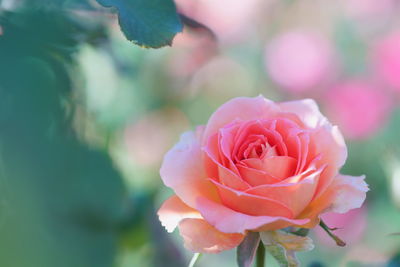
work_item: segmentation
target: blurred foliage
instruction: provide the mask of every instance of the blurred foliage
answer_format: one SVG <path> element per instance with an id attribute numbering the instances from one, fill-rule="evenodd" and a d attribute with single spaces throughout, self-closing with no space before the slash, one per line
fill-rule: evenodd
<path id="1" fill-rule="evenodd" d="M 3 14 L 0 21 L 5 33 L 0 38 L 0 120 L 1 138 L 0 147 L 2 190 L 3 203 L 0 248 L 1 266 L 21 266 L 112 266 L 118 238 L 118 226 L 121 220 L 126 194 L 121 178 L 104 152 L 94 151 L 78 141 L 75 136 L 70 124 L 73 108 L 68 99 L 71 87 L 67 64 L 72 63 L 72 56 L 81 42 L 86 41 L 86 30 L 73 19 L 62 11 L 22 10 Z"/>
<path id="2" fill-rule="evenodd" d="M 95 44 L 106 37 L 103 27 L 93 22 L 82 23 L 77 16 L 58 8 L 26 8 L 13 11 L 3 11 L 0 21 L 3 33 L 0 37 L 0 176 L 1 185 L 0 265 L 10 267 L 97 266 L 113 266 L 121 234 L 134 229 L 132 239 L 140 244 L 144 243 L 137 237 L 139 232 L 148 233 L 143 227 L 150 227 L 140 220 L 146 217 L 143 211 L 152 210 L 136 198 L 132 204 L 120 175 L 115 169 L 106 151 L 97 151 L 84 144 L 78 139 L 72 126 L 72 121 L 76 110 L 73 100 L 74 77 L 71 77 L 76 55 L 82 43 Z M 173 267 L 179 259 L 176 254 L 169 253 L 159 259 L 174 256 L 170 261 Z M 160 232 L 161 228 L 154 217 L 146 219 L 152 222 L 154 230 Z M 142 228 L 136 228 L 137 224 L 143 224 Z M 160 248 L 158 254 L 164 249 Z"/>

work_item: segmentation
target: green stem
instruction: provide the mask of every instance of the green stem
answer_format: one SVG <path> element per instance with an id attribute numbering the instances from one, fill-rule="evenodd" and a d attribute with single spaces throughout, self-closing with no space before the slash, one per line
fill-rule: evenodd
<path id="1" fill-rule="evenodd" d="M 192 258 L 188 266 L 189 267 L 194 267 L 196 263 L 199 259 L 201 255 L 200 253 L 195 253 Z"/>
<path id="2" fill-rule="evenodd" d="M 346 243 L 337 236 L 332 233 L 331 231 L 333 231 L 337 229 L 338 228 L 332 228 L 328 227 L 321 219 L 320 224 L 320 225 L 331 238 L 335 241 L 337 245 L 342 247 L 346 245 Z"/>
<path id="3" fill-rule="evenodd" d="M 263 243 L 261 242 L 260 242 L 257 250 L 256 259 L 256 267 L 265 267 L 265 248 Z"/>

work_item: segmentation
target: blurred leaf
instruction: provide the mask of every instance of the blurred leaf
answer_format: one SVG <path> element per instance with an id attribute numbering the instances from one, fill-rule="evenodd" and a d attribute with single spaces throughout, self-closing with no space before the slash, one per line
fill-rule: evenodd
<path id="1" fill-rule="evenodd" d="M 179 14 L 181 20 L 184 25 L 195 31 L 199 32 L 203 32 L 209 36 L 209 37 L 215 41 L 216 41 L 217 37 L 215 33 L 207 26 L 183 14 Z"/>
<path id="2" fill-rule="evenodd" d="M 2 13 L 0 20 L 5 33 L 0 36 L 0 182 L 1 221 L 0 226 L 0 266 L 15 267 L 104 267 L 109 267 L 113 265 L 123 213 L 124 204 L 127 200 L 125 189 L 121 177 L 115 169 L 106 153 L 93 150 L 78 141 L 71 128 L 70 119 L 73 109 L 68 100 L 72 82 L 70 67 L 80 43 L 87 40 L 86 29 L 79 27 L 80 23 L 63 12 L 52 10 L 32 10 Z"/>
<path id="3" fill-rule="evenodd" d="M 84 21 L 68 12 L 58 9 L 25 8 L 10 12 L 3 12 L 0 16 L 0 24 L 2 25 L 3 31 L 0 42 L 0 47 L 8 47 L 14 51 L 18 51 L 21 56 L 37 56 L 49 60 L 60 59 L 69 62 L 71 62 L 73 56 L 78 50 L 80 44 L 84 42 L 94 43 L 99 39 L 105 38 L 105 33 L 101 26 L 89 20 Z M 3 56 L 10 57 L 10 53 L 5 53 Z"/>
<path id="4" fill-rule="evenodd" d="M 239 267 L 248 267 L 252 266 L 256 252 L 260 242 L 260 234 L 257 232 L 249 232 L 244 239 L 237 249 L 237 262 Z"/>
<path id="5" fill-rule="evenodd" d="M 152 257 L 153 266 L 172 267 L 185 267 L 187 266 L 181 253 L 171 239 L 171 235 L 165 231 L 165 228 L 161 224 L 156 213 L 154 206 L 153 208 L 148 210 L 148 216 L 147 223 L 150 228 L 150 232 L 152 237 L 152 244 L 154 245 L 153 258 Z"/>
<path id="6" fill-rule="evenodd" d="M 398 254 L 392 257 L 387 264 L 387 267 L 396 267 L 400 266 L 400 253 L 398 253 Z"/>
<path id="7" fill-rule="evenodd" d="M 72 8 L 88 10 L 94 10 L 94 8 L 92 4 L 90 4 L 90 0 L 24 0 L 25 4 L 31 6 L 29 7 L 50 8 Z"/>
<path id="8" fill-rule="evenodd" d="M 324 267 L 325 265 L 323 263 L 314 261 L 315 262 L 311 262 L 308 266 L 309 267 Z"/>
<path id="9" fill-rule="evenodd" d="M 260 233 L 261 239 L 267 251 L 276 259 L 280 266 L 290 267 L 294 267 L 299 266 L 299 262 L 296 256 L 296 252 L 303 251 L 311 251 L 314 247 L 312 240 L 308 237 L 303 237 L 280 231 L 267 231 Z"/>
<path id="10" fill-rule="evenodd" d="M 335 40 L 336 45 L 340 51 L 342 55 L 341 59 L 343 67 L 345 67 L 345 73 L 350 74 L 356 75 L 362 73 L 364 73 L 367 65 L 367 53 L 368 51 L 365 43 L 362 38 L 358 33 L 353 24 L 349 21 L 342 19 L 337 23 L 334 34 Z"/>
<path id="11" fill-rule="evenodd" d="M 301 228 L 296 231 L 292 232 L 291 233 L 298 236 L 302 236 L 304 237 L 308 235 L 310 230 L 310 229 L 305 228 Z"/>
<path id="12" fill-rule="evenodd" d="M 119 22 L 122 30 L 128 40 L 132 41 L 136 44 L 141 46 L 155 48 L 171 45 L 173 37 L 179 32 L 181 32 L 183 27 L 176 10 L 173 0 L 96 0 L 102 5 L 106 7 L 115 7 L 119 13 Z"/>
<path id="13" fill-rule="evenodd" d="M 132 196 L 130 200 L 127 204 L 124 213 L 125 213 L 123 217 L 126 220 L 122 222 L 121 243 L 122 246 L 130 250 L 136 249 L 140 246 L 144 245 L 150 238 L 150 234 L 148 229 L 149 225 L 147 221 L 148 215 L 148 211 L 152 209 L 152 195 L 148 194 L 141 193 L 137 193 Z"/>

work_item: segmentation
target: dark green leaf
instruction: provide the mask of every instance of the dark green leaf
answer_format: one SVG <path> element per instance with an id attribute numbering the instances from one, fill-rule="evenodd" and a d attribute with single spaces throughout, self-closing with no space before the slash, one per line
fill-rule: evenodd
<path id="1" fill-rule="evenodd" d="M 157 48 L 168 45 L 171 45 L 173 38 L 178 32 L 181 32 L 183 27 L 178 14 L 173 0 L 96 0 L 102 5 L 106 7 L 115 7 L 119 13 L 119 21 L 121 28 L 127 39 L 134 42 L 135 44 L 146 47 Z"/>

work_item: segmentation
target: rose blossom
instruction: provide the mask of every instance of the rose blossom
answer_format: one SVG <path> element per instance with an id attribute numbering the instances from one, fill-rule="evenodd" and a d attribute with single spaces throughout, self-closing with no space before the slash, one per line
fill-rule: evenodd
<path id="1" fill-rule="evenodd" d="M 176 195 L 166 200 L 158 212 L 159 218 L 168 231 L 172 232 L 177 225 L 186 247 L 192 251 L 214 253 L 233 248 L 239 245 L 248 231 L 262 231 L 275 230 L 291 226 L 310 228 L 318 224 L 320 213 L 327 211 L 343 213 L 351 209 L 360 207 L 364 200 L 368 188 L 363 176 L 357 177 L 338 174 L 338 170 L 346 160 L 347 150 L 341 134 L 336 126 L 332 126 L 319 111 L 315 102 L 309 99 L 298 101 L 275 103 L 261 96 L 253 98 L 235 98 L 222 105 L 211 117 L 206 125 L 198 127 L 195 132 L 184 133 L 179 141 L 165 156 L 160 172 L 163 182 L 174 190 Z"/>

